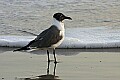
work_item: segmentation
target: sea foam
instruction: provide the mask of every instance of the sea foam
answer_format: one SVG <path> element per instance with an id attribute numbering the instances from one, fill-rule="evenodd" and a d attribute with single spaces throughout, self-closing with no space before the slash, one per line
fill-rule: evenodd
<path id="1" fill-rule="evenodd" d="M 113 29 L 106 27 L 94 27 L 92 28 L 71 28 L 67 29 L 66 28 L 65 39 L 63 42 L 58 48 L 107 48 L 116 47 L 120 47 L 120 29 Z M 4 46 L 11 47 L 22 47 L 26 45 L 37 36 L 20 36 L 6 35 L 2 36 L 4 35 L 0 36 L 0 46 L 3 47 L 3 46 L 6 47 Z"/>

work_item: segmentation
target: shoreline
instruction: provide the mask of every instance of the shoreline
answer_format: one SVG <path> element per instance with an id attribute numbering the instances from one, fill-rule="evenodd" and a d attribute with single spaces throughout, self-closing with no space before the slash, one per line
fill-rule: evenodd
<path id="1" fill-rule="evenodd" d="M 66 51 L 71 52 L 73 51 L 78 52 L 120 52 L 120 48 L 85 48 L 87 49 L 79 48 L 68 48 L 70 49 L 62 48 L 58 48 L 55 50 L 61 52 L 62 50 L 62 52 Z M 0 53 L 8 51 L 12 51 L 17 48 L 5 47 L 0 47 Z M 32 51 L 33 53 L 36 52 L 40 52 L 38 51 L 45 52 L 47 51 L 45 50 L 37 50 L 36 51 Z"/>

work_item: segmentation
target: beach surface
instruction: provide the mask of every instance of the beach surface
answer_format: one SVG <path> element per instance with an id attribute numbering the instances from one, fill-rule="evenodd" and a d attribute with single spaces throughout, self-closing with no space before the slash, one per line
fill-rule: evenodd
<path id="1" fill-rule="evenodd" d="M 54 75 L 55 73 L 56 79 L 51 79 L 54 80 L 60 80 L 58 79 L 67 80 L 119 80 L 120 78 L 120 54 L 119 49 L 97 49 L 99 50 L 91 49 L 87 50 L 83 49 L 58 49 L 56 50 L 58 63 L 55 65 L 54 62 L 50 62 L 49 67 L 49 73 L 47 73 L 48 65 L 46 51 L 44 50 L 29 52 L 12 52 L 13 48 L 2 48 L 0 51 L 0 80 L 39 80 L 35 77 L 37 76 L 50 75 Z M 51 53 L 51 60 L 53 60 L 53 56 Z M 43 79 L 38 79 L 41 80 L 45 80 Z M 31 79 L 28 78 L 33 78 Z M 54 67 L 56 66 L 56 68 Z"/>
<path id="2" fill-rule="evenodd" d="M 42 78 L 38 80 L 44 80 L 46 78 L 53 78 L 53 80 L 60 80 L 58 79 L 65 80 L 120 80 L 120 48 L 100 49 L 57 49 L 56 51 L 57 55 L 57 59 L 59 63 L 56 64 L 52 61 L 48 66 L 46 51 L 43 50 L 31 52 L 15 52 L 11 51 L 16 48 L 13 48 L 1 47 L 0 50 L 0 80 L 37 80 L 39 79 L 37 78 Z M 120 0 L 0 0 L 0 36 L 7 36 L 11 35 L 16 36 L 30 36 L 32 35 L 25 32 L 30 32 L 36 34 L 38 34 L 43 30 L 51 26 L 52 15 L 57 12 L 61 12 L 68 16 L 72 17 L 73 21 L 65 21 L 65 26 L 66 30 L 70 28 L 70 29 L 75 28 L 87 28 L 102 27 L 109 28 L 111 32 L 111 30 L 119 31 L 120 29 Z M 117 40 L 119 36 L 115 35 L 117 36 L 111 39 L 117 38 Z M 51 53 L 51 59 L 53 60 L 53 56 Z"/>

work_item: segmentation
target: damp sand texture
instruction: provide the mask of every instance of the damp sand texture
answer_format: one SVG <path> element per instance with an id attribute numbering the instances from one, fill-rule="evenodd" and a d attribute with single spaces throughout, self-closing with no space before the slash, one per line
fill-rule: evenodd
<path id="1" fill-rule="evenodd" d="M 56 66 L 55 76 L 59 76 L 59 79 L 66 80 L 119 80 L 120 78 L 120 53 L 118 52 L 83 52 L 78 49 L 66 49 L 68 50 L 57 49 L 57 58 L 59 62 Z M 39 56 L 38 54 L 23 52 L 17 52 L 13 53 L 12 51 L 5 51 L 0 54 L 0 80 L 20 80 L 22 77 L 22 79 L 27 78 L 43 75 L 47 74 L 47 56 L 45 52 L 46 51 L 39 51 Z M 50 74 L 53 74 L 54 62 L 51 62 L 50 65 Z M 51 60 L 53 56 L 51 53 Z"/>

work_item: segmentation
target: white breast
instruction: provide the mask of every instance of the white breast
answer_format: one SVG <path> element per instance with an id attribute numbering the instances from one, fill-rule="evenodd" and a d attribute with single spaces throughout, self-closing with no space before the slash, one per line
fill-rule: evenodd
<path id="1" fill-rule="evenodd" d="M 64 38 L 64 34 L 65 32 L 64 27 L 64 23 L 62 22 L 57 21 L 54 17 L 53 21 L 53 25 L 55 25 L 60 31 L 59 36 L 62 36 L 62 39 L 55 44 L 52 45 L 51 48 L 56 48 L 57 47 L 63 42 Z"/>

